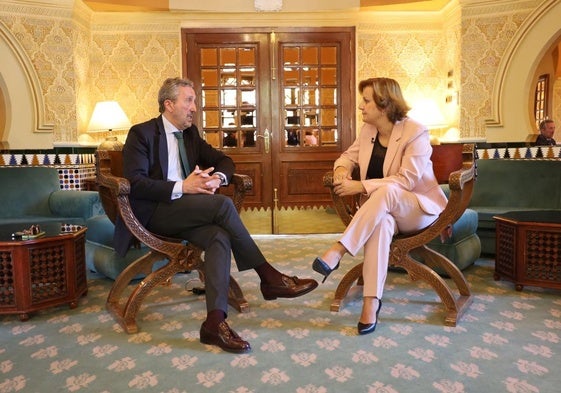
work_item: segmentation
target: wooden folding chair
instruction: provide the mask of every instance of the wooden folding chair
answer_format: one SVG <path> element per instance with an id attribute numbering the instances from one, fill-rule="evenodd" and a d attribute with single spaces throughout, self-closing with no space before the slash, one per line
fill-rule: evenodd
<path id="1" fill-rule="evenodd" d="M 106 213 L 110 220 L 115 224 L 117 216 L 121 217 L 123 221 L 138 242 L 146 245 L 149 249 L 148 253 L 131 263 L 116 279 L 111 289 L 106 302 L 106 308 L 127 333 L 136 333 L 138 329 L 136 317 L 143 301 L 153 288 L 170 280 L 175 273 L 198 270 L 201 281 L 205 282 L 202 267 L 204 262 L 201 258 L 202 250 L 191 244 L 187 244 L 180 239 L 174 239 L 156 235 L 147 230 L 137 219 L 132 212 L 129 199 L 130 187 L 128 180 L 123 177 L 123 160 L 121 151 L 113 151 L 97 150 L 96 155 L 96 178 L 102 203 Z M 234 188 L 232 197 L 237 210 L 241 209 L 246 192 L 252 189 L 252 181 L 248 175 L 234 174 L 232 182 Z M 241 312 L 249 312 L 249 305 L 235 279 L 231 277 L 229 292 L 229 304 Z M 145 278 L 138 282 L 129 295 L 125 294 L 126 290 L 134 279 L 141 273 L 147 274 Z M 169 260 L 165 265 L 154 271 L 152 266 L 157 262 L 165 259 Z"/>
<path id="2" fill-rule="evenodd" d="M 445 325 L 454 327 L 472 301 L 472 296 L 467 282 L 461 271 L 446 257 L 425 245 L 436 237 L 463 214 L 470 201 L 476 176 L 475 153 L 475 146 L 471 144 L 445 144 L 434 146 L 431 158 L 436 176 L 440 183 L 448 182 L 450 193 L 447 205 L 436 221 L 429 226 L 417 232 L 405 235 L 401 234 L 395 235 L 390 247 L 389 265 L 403 268 L 413 281 L 420 279 L 429 284 L 439 296 L 446 309 Z M 336 195 L 333 190 L 333 172 L 327 172 L 323 178 L 324 185 L 329 188 L 335 209 L 345 225 L 348 225 L 359 206 L 357 197 L 349 198 L 343 198 Z M 355 282 L 359 285 L 363 284 L 362 272 L 363 262 L 356 265 L 347 272 L 338 285 L 331 306 L 331 311 L 339 311 L 349 291 Z M 433 270 L 436 266 L 443 269 L 455 285 L 459 293 L 456 295 L 445 280 Z M 420 263 L 411 256 L 412 251 L 422 256 L 424 263 Z"/>

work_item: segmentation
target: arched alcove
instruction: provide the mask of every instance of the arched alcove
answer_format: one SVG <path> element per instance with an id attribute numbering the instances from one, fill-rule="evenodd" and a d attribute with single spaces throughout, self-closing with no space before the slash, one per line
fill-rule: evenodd
<path id="1" fill-rule="evenodd" d="M 528 99 L 533 93 L 535 86 L 533 81 L 536 68 L 546 52 L 561 35 L 558 22 L 561 18 L 561 3 L 556 0 L 549 0 L 540 5 L 526 20 L 512 39 L 499 66 L 492 96 L 491 109 L 491 119 L 487 120 L 486 136 L 488 142 L 514 142 L 525 141 L 528 135 L 535 131 L 535 123 L 528 110 Z"/>
<path id="2" fill-rule="evenodd" d="M 28 56 L 20 44 L 3 23 L 0 21 L 0 53 L 2 53 L 2 60 L 0 64 L 0 88 L 2 92 L 3 101 L 1 110 L 4 116 L 3 126 L 0 130 L 0 139 L 11 149 L 52 148 L 53 131 L 54 125 L 46 122 L 43 94 L 37 74 Z"/>

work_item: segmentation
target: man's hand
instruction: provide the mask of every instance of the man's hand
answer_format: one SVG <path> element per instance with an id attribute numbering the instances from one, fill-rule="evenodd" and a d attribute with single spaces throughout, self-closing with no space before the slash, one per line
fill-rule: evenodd
<path id="1" fill-rule="evenodd" d="M 220 187 L 221 182 L 221 178 L 215 174 L 211 175 L 210 173 L 214 170 L 214 166 L 201 171 L 198 164 L 185 180 L 183 180 L 182 191 L 185 194 L 214 194 L 216 190 Z"/>

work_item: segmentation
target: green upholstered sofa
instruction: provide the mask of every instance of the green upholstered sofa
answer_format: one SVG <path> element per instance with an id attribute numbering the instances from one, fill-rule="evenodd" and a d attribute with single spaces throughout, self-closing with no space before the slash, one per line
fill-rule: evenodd
<path id="1" fill-rule="evenodd" d="M 11 230 L 23 230 L 33 225 L 59 221 L 69 224 L 86 225 L 88 229 L 86 233 L 86 263 L 89 270 L 114 279 L 120 272 L 134 260 L 148 251 L 145 247 L 137 250 L 133 249 L 123 258 L 117 256 L 112 247 L 114 226 L 106 216 L 98 192 L 94 191 L 61 190 L 58 171 L 55 167 L 37 166 L 0 167 L 0 226 L 9 226 Z"/>
<path id="2" fill-rule="evenodd" d="M 86 234 L 86 259 L 89 269 L 94 272 L 115 280 L 122 271 L 134 261 L 151 250 L 143 245 L 138 248 L 131 248 L 123 258 L 116 253 L 113 244 L 114 225 L 106 214 L 89 218 L 86 223 L 88 230 Z M 163 260 L 154 264 L 154 270 L 164 265 L 167 261 Z M 144 275 L 140 275 L 136 278 L 144 277 Z"/>
<path id="3" fill-rule="evenodd" d="M 477 211 L 478 215 L 477 233 L 481 241 L 483 254 L 494 255 L 496 247 L 495 241 L 495 225 L 494 216 L 509 211 L 532 210 L 554 210 L 561 209 L 561 160 L 557 159 L 478 159 L 477 164 L 477 177 L 469 208 Z"/>
<path id="4" fill-rule="evenodd" d="M 443 255 L 452 261 L 461 271 L 474 264 L 481 254 L 481 243 L 477 234 L 478 220 L 478 214 L 475 210 L 467 208 L 460 218 L 452 225 L 452 235 L 443 242 L 439 236 L 429 242 L 427 246 Z M 412 256 L 423 263 L 423 258 L 417 253 L 413 251 Z M 449 189 L 447 184 L 440 185 L 448 197 Z M 436 271 L 440 274 L 444 274 L 444 270 L 436 268 Z"/>
<path id="5" fill-rule="evenodd" d="M 8 225 L 24 229 L 34 224 L 58 221 L 70 224 L 84 225 L 89 217 L 105 213 L 104 212 L 98 193 L 94 191 L 62 190 L 57 169 L 53 167 L 30 166 L 10 167 L 0 167 L 0 225 Z"/>

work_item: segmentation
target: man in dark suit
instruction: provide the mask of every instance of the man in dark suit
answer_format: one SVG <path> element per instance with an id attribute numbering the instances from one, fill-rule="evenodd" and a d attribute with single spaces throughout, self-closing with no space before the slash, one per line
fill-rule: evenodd
<path id="1" fill-rule="evenodd" d="M 293 298 L 310 292 L 318 285 L 316 280 L 285 276 L 268 263 L 243 224 L 231 199 L 214 192 L 222 185 L 226 185 L 234 172 L 234 163 L 228 156 L 206 143 L 201 137 L 193 121 L 196 110 L 195 100 L 196 96 L 192 82 L 185 79 L 171 78 L 166 80 L 160 89 L 158 99 L 160 116 L 143 123 L 135 125 L 129 131 L 123 151 L 124 175 L 131 183 L 130 200 L 133 211 L 141 223 L 149 230 L 157 234 L 185 239 L 205 251 L 204 264 L 207 316 L 200 329 L 200 339 L 202 343 L 216 345 L 229 352 L 243 353 L 251 350 L 250 344 L 241 338 L 226 322 L 231 261 L 232 252 L 239 270 L 255 269 L 261 281 L 260 288 L 265 300 L 272 300 L 278 297 Z M 115 231 L 116 251 L 123 255 L 130 246 L 133 237 L 123 223 L 118 220 Z M 184 144 L 189 168 L 182 166 L 180 143 Z"/>
<path id="2" fill-rule="evenodd" d="M 547 119 L 540 122 L 539 129 L 540 134 L 538 136 L 535 143 L 535 146 L 552 146 L 557 144 L 553 136 L 555 132 L 555 123 L 552 119 Z"/>

